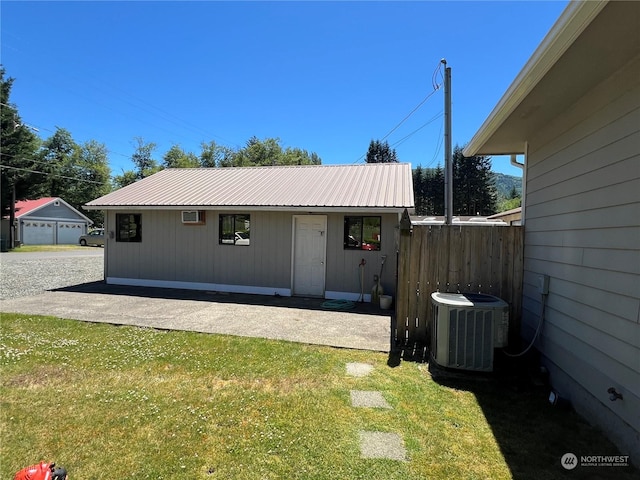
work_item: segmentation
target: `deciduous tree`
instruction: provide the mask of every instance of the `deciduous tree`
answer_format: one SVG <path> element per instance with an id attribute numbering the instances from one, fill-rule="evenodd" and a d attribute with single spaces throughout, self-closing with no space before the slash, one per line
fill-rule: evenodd
<path id="1" fill-rule="evenodd" d="M 198 157 L 194 154 L 190 152 L 186 152 L 178 145 L 173 145 L 165 154 L 163 157 L 163 168 L 192 168 L 199 167 L 200 163 Z"/>
<path id="2" fill-rule="evenodd" d="M 156 148 L 156 144 L 151 142 L 147 143 L 140 137 L 135 137 L 134 142 L 135 150 L 131 157 L 134 166 L 134 170 L 123 171 L 121 175 L 114 176 L 113 181 L 115 187 L 120 188 L 151 175 L 162 169 L 158 162 L 153 158 L 153 154 Z"/>

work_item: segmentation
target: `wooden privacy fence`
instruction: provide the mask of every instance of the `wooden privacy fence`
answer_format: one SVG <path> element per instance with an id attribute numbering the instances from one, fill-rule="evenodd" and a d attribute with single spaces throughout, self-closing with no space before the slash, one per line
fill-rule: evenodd
<path id="1" fill-rule="evenodd" d="M 432 292 L 469 292 L 491 294 L 505 300 L 510 306 L 509 342 L 519 339 L 521 315 L 523 264 L 523 227 L 515 226 L 433 225 L 413 225 L 411 230 L 401 228 L 398 262 L 398 284 L 396 292 L 395 328 L 392 332 L 392 341 L 395 347 L 405 347 L 428 346 L 432 313 L 431 296 Z"/>

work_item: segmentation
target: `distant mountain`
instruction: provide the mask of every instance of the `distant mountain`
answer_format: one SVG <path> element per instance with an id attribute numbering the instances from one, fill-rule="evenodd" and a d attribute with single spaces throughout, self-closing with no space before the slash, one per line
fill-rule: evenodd
<path id="1" fill-rule="evenodd" d="M 520 197 L 522 194 L 522 178 L 520 177 L 502 174 L 503 173 L 493 172 L 493 175 L 495 179 L 495 184 L 498 195 L 499 200 L 509 198 L 514 187 Z"/>

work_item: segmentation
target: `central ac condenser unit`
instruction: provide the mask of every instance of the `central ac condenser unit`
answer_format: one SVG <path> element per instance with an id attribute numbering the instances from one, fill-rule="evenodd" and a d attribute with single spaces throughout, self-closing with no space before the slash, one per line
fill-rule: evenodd
<path id="1" fill-rule="evenodd" d="M 431 295 L 433 308 L 433 323 L 431 345 L 431 354 L 434 361 L 444 367 L 466 370 L 489 372 L 493 371 L 494 348 L 507 347 L 508 338 L 509 312 L 508 304 L 500 298 L 491 295 L 468 293 L 442 293 L 436 292 Z"/>

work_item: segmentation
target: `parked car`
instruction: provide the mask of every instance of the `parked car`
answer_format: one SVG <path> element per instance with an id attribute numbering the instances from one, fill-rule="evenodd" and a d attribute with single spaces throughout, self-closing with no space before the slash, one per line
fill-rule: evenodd
<path id="1" fill-rule="evenodd" d="M 96 229 L 83 235 L 79 239 L 79 244 L 83 246 L 92 245 L 100 246 L 104 246 L 104 229 Z"/>
<path id="2" fill-rule="evenodd" d="M 363 242 L 359 242 L 354 236 L 350 235 L 347 238 L 347 248 L 355 248 L 370 251 L 378 250 L 380 249 L 378 245 Z"/>
<path id="3" fill-rule="evenodd" d="M 235 232 L 234 238 L 230 238 L 230 234 L 227 234 L 226 238 L 223 238 L 220 243 L 224 244 L 245 245 L 250 245 L 250 238 L 248 233 L 244 232 Z"/>
<path id="4" fill-rule="evenodd" d="M 247 233 L 243 232 L 235 232 L 235 244 L 238 245 L 250 245 L 250 239 Z"/>

